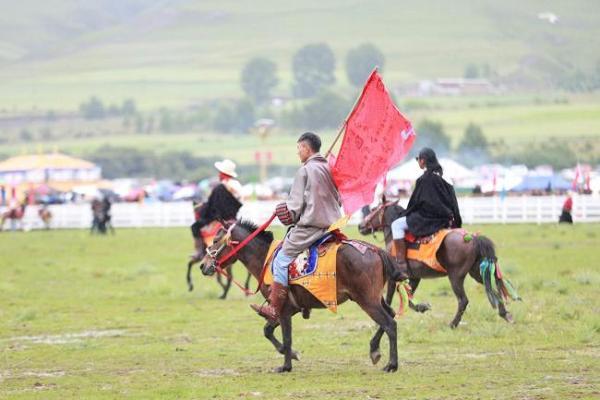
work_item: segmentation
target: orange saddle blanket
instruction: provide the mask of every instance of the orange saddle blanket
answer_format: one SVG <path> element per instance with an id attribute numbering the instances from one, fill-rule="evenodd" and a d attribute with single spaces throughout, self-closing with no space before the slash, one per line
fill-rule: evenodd
<path id="1" fill-rule="evenodd" d="M 312 273 L 294 278 L 294 274 L 290 273 L 289 285 L 300 285 L 306 289 L 331 311 L 335 313 L 337 309 L 336 261 L 337 252 L 341 243 L 337 242 L 329 242 L 319 247 L 319 251 L 316 269 Z M 266 270 L 264 280 L 264 284 L 269 285 L 273 284 L 272 265 L 273 254 L 282 241 L 273 241 L 270 248 L 265 262 Z M 291 269 L 302 270 L 305 262 L 303 252 L 290 268 Z"/>
<path id="2" fill-rule="evenodd" d="M 443 229 L 431 235 L 423 238 L 416 239 L 411 235 L 407 234 L 406 238 L 407 244 L 407 259 L 415 260 L 423 263 L 435 270 L 442 273 L 447 273 L 446 269 L 441 264 L 437 258 L 437 253 L 447 234 L 451 233 L 453 229 Z M 395 249 L 393 245 L 390 253 L 395 256 Z"/>

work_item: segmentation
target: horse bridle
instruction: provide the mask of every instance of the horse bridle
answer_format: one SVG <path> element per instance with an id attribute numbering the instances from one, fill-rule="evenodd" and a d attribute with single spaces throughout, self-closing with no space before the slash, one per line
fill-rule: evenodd
<path id="1" fill-rule="evenodd" d="M 385 228 L 384 221 L 384 217 L 385 209 L 390 206 L 397 204 L 398 200 L 391 202 L 385 202 L 380 204 L 372 211 L 366 216 L 364 220 L 364 224 L 365 228 L 370 229 L 372 234 Z M 378 224 L 376 226 L 373 221 L 380 212 Z"/>
<path id="2" fill-rule="evenodd" d="M 220 265 L 218 258 L 225 248 L 239 244 L 238 241 L 231 240 L 232 233 L 233 229 L 236 225 L 236 221 L 229 226 L 227 231 L 219 241 L 215 243 L 206 249 L 206 254 L 215 264 Z"/>

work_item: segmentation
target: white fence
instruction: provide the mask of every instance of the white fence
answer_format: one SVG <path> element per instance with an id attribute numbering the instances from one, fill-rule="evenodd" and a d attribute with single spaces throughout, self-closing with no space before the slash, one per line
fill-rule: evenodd
<path id="1" fill-rule="evenodd" d="M 564 197 L 560 196 L 523 196 L 502 198 L 498 197 L 459 198 L 459 204 L 463 220 L 465 224 L 485 223 L 557 223 Z M 193 221 L 193 214 L 191 202 L 158 203 L 117 203 L 112 206 L 113 226 L 118 227 L 188 227 Z M 92 219 L 90 204 L 67 204 L 49 206 L 53 216 L 51 228 L 90 228 Z M 600 222 L 600 199 L 587 196 L 579 196 L 574 199 L 573 216 L 575 222 Z M 258 223 L 266 221 L 278 202 L 273 201 L 247 202 L 240 211 L 240 216 Z M 43 225 L 37 214 L 38 206 L 28 206 L 22 223 L 28 229 L 42 229 Z M 360 213 L 355 213 L 349 223 L 356 225 L 360 220 Z M 9 222 L 6 222 L 5 228 L 9 228 Z M 407 199 L 400 203 L 406 205 Z"/>

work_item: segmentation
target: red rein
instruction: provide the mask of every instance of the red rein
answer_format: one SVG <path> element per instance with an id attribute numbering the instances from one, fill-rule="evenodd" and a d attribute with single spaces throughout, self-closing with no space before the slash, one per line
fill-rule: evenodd
<path id="1" fill-rule="evenodd" d="M 221 268 L 221 265 L 230 259 L 234 256 L 253 239 L 267 228 L 271 224 L 277 214 L 273 213 L 267 221 L 247 237 L 240 243 L 235 246 L 232 251 L 227 254 L 220 259 L 216 261 L 216 271 L 225 277 L 229 278 L 229 274 L 225 270 Z M 264 280 L 264 276 L 266 271 L 266 263 L 261 272 L 258 284 L 256 291 L 252 292 L 244 287 L 236 281 L 232 280 L 246 295 L 253 295 L 257 293 L 262 285 Z"/>

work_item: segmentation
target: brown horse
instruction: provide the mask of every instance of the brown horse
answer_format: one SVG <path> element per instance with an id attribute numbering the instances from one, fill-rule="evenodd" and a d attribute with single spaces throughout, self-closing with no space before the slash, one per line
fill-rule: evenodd
<path id="1" fill-rule="evenodd" d="M 24 216 L 27 203 L 23 202 L 17 206 L 9 209 L 1 214 L 0 219 L 0 231 L 2 231 L 4 227 L 5 222 L 7 219 L 11 220 L 12 225 L 14 229 L 14 227 L 16 222 L 19 222 L 22 230 L 23 226 L 22 220 Z"/>
<path id="2" fill-rule="evenodd" d="M 188 287 L 188 291 L 193 291 L 194 287 L 191 273 L 193 265 L 194 265 L 202 260 L 206 254 L 206 248 L 208 247 L 205 241 L 199 241 L 199 247 L 194 255 L 190 259 L 187 265 L 187 275 L 186 275 Z M 217 282 L 221 287 L 223 291 L 219 299 L 225 299 L 231 286 L 233 279 L 232 267 L 230 264 L 227 269 L 227 274 L 226 281 L 224 282 L 221 274 L 217 275 Z M 245 289 L 249 289 L 251 275 L 252 274 L 248 273 L 244 285 Z"/>
<path id="3" fill-rule="evenodd" d="M 508 281 L 504 280 L 500 274 L 489 275 L 488 263 L 493 264 L 495 272 L 497 259 L 493 242 L 489 239 L 480 235 L 474 235 L 471 241 L 465 241 L 463 235 L 458 231 L 453 231 L 446 236 L 437 253 L 438 260 L 446 270 L 453 291 L 458 301 L 458 308 L 455 316 L 450 325 L 451 329 L 457 327 L 468 304 L 468 300 L 464 288 L 464 280 L 467 274 L 480 283 L 485 285 L 486 293 L 491 304 L 494 308 L 498 308 L 499 315 L 508 322 L 513 323 L 513 318 L 506 308 L 501 296 L 500 289 L 515 299 L 519 299 Z M 395 202 L 391 203 L 384 202 L 369 214 L 365 218 L 359 225 L 359 230 L 363 235 L 383 230 L 386 245 L 389 249 L 392 243 L 391 223 L 405 210 Z M 415 292 L 422 278 L 438 278 L 447 275 L 439 272 L 416 260 L 408 260 L 407 273 L 412 292 Z M 386 301 L 390 304 L 394 294 L 395 285 L 389 283 Z M 410 305 L 415 311 L 423 312 L 429 309 L 428 304 Z M 482 277 L 480 269 L 484 262 L 488 274 Z M 500 290 L 493 290 L 492 284 L 493 279 Z"/>
<path id="4" fill-rule="evenodd" d="M 52 214 L 50 210 L 45 206 L 38 208 L 38 215 L 42 221 L 46 230 L 49 230 L 52 218 Z"/>
<path id="5" fill-rule="evenodd" d="M 338 305 L 349 299 L 355 301 L 379 326 L 389 337 L 389 362 L 383 369 L 387 372 L 396 371 L 398 367 L 397 348 L 397 329 L 393 311 L 382 298 L 383 289 L 393 260 L 387 252 L 369 245 L 364 255 L 349 244 L 342 244 L 337 251 L 336 280 Z M 306 319 L 311 308 L 324 308 L 324 305 L 305 289 L 296 285 L 290 285 L 290 297 L 283 308 L 279 322 L 274 324 L 267 322 L 264 328 L 264 335 L 284 357 L 283 367 L 276 368 L 276 372 L 287 372 L 292 370 L 292 359 L 298 359 L 296 352 L 292 350 L 292 316 L 301 311 Z M 233 243 L 242 241 L 257 229 L 255 225 L 246 221 L 237 221 L 220 232 L 201 263 L 202 272 L 206 275 L 214 275 L 217 261 L 232 251 Z M 236 259 L 242 262 L 253 276 L 259 280 L 273 236 L 271 232 L 265 231 L 259 234 L 224 264 L 233 263 Z M 370 344 L 370 356 L 373 363 L 377 363 L 381 357 L 379 350 L 379 338 L 374 336 Z M 280 323 L 282 329 L 283 343 L 279 342 L 273 334 L 274 330 Z M 263 296 L 268 298 L 268 286 L 262 285 L 260 289 Z"/>

